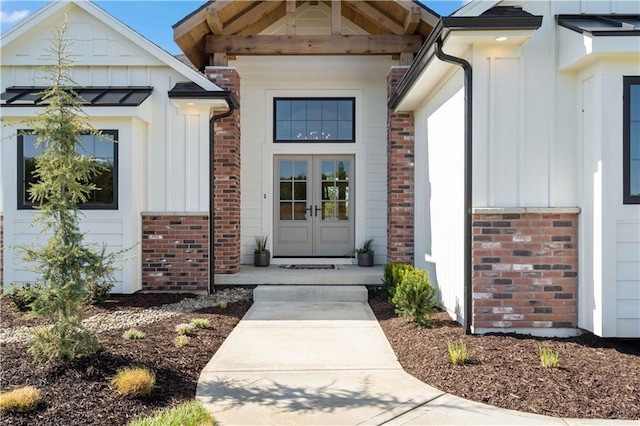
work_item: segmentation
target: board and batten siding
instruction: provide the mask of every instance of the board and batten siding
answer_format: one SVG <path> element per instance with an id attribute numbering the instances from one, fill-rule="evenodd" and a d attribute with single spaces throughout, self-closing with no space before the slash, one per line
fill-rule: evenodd
<path id="1" fill-rule="evenodd" d="M 390 58 L 361 56 L 357 57 L 300 56 L 294 57 L 241 57 L 229 64 L 238 69 L 241 80 L 241 126 L 242 142 L 241 146 L 242 228 L 242 263 L 251 263 L 257 235 L 273 235 L 273 170 L 274 156 L 289 154 L 344 154 L 355 155 L 356 191 L 355 213 L 356 217 L 355 244 L 360 245 L 368 238 L 374 238 L 375 262 L 379 264 L 386 262 L 386 88 L 386 74 L 394 63 Z M 356 104 L 356 143 L 273 143 L 273 97 L 354 97 Z"/>

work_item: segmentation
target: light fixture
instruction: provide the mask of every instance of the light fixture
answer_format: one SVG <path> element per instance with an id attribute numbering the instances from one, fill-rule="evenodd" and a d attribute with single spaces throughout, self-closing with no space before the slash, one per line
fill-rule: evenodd
<path id="1" fill-rule="evenodd" d="M 191 106 L 196 105 L 192 102 L 188 102 L 187 105 L 189 106 Z"/>
<path id="2" fill-rule="evenodd" d="M 500 42 L 506 41 L 507 39 L 507 37 L 505 36 L 500 36 L 495 38 L 495 41 Z"/>

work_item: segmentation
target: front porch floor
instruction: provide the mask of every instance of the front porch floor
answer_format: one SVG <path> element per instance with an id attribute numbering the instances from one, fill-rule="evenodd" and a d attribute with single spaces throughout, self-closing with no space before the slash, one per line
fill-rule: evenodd
<path id="1" fill-rule="evenodd" d="M 240 272 L 235 274 L 216 274 L 214 278 L 214 285 L 232 286 L 237 285 L 356 285 L 364 285 L 377 286 L 382 285 L 383 271 L 383 265 L 375 265 L 371 267 L 361 267 L 354 265 L 337 265 L 338 269 L 287 269 L 273 264 L 268 267 L 256 267 L 252 265 L 241 265 Z"/>

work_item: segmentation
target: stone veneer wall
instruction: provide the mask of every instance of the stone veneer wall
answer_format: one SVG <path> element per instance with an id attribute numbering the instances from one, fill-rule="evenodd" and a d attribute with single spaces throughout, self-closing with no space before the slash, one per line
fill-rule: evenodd
<path id="1" fill-rule="evenodd" d="M 528 329 L 575 328 L 577 324 L 578 262 L 578 209 L 475 209 L 473 216 L 473 325 L 475 333 L 486 329 Z"/>
<path id="2" fill-rule="evenodd" d="M 214 233 L 213 251 L 215 274 L 237 273 L 240 269 L 241 253 L 241 190 L 240 111 L 236 110 L 230 117 L 217 120 L 215 124 L 214 157 L 213 171 L 214 175 L 214 187 L 213 191 L 214 205 L 214 214 L 213 219 Z M 227 67 L 207 67 L 204 74 L 221 88 L 232 91 L 240 101 L 240 78 L 236 69 Z"/>
<path id="3" fill-rule="evenodd" d="M 208 291 L 208 261 L 209 257 L 208 242 L 208 216 L 201 214 L 171 214 L 163 213 L 155 214 L 151 213 L 142 215 L 142 290 L 185 291 L 204 292 Z"/>
<path id="4" fill-rule="evenodd" d="M 413 264 L 414 258 L 414 118 L 413 112 L 396 112 L 388 109 L 387 176 L 387 261 L 391 263 L 406 263 Z M 389 98 L 393 95 L 398 85 L 407 71 L 409 67 L 392 67 L 387 76 L 387 93 Z"/>

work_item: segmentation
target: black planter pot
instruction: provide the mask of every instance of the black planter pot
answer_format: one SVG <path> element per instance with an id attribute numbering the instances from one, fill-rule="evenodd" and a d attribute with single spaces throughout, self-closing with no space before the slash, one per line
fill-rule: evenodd
<path id="1" fill-rule="evenodd" d="M 254 265 L 257 267 L 268 267 L 270 264 L 270 253 L 267 249 L 267 251 L 259 252 L 254 252 Z"/>
<path id="2" fill-rule="evenodd" d="M 374 252 L 366 252 L 364 253 L 357 253 L 358 262 L 358 266 L 365 267 L 372 267 L 373 265 L 374 256 Z"/>

